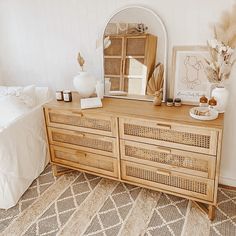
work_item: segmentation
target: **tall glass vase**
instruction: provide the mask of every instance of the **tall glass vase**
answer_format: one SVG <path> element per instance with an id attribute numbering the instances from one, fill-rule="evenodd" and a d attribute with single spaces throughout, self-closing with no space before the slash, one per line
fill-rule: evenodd
<path id="1" fill-rule="evenodd" d="M 229 92 L 224 86 L 216 86 L 212 91 L 212 97 L 214 97 L 216 99 L 217 103 L 216 109 L 217 109 L 219 113 L 224 113 L 226 109 L 228 100 Z"/>

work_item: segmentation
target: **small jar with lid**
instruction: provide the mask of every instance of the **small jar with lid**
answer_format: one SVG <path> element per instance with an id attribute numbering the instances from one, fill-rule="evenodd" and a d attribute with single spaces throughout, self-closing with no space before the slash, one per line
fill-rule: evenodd
<path id="1" fill-rule="evenodd" d="M 204 94 L 200 99 L 200 101 L 199 106 L 202 107 L 207 107 L 208 105 L 208 99 Z"/>
<path id="2" fill-rule="evenodd" d="M 180 98 L 175 98 L 174 101 L 174 105 L 175 107 L 179 107 L 183 104 L 182 103 Z"/>
<path id="3" fill-rule="evenodd" d="M 215 108 L 217 104 L 217 102 L 213 96 L 209 101 L 208 104 L 209 104 L 209 108 Z"/>
<path id="4" fill-rule="evenodd" d="M 173 106 L 173 99 L 172 98 L 168 98 L 167 101 L 166 105 L 170 107 Z"/>
<path id="5" fill-rule="evenodd" d="M 63 92 L 63 96 L 64 102 L 71 102 L 72 100 L 72 95 L 71 91 L 68 90 L 64 90 Z"/>
<path id="6" fill-rule="evenodd" d="M 63 91 L 56 91 L 56 100 L 59 101 L 63 101 Z"/>

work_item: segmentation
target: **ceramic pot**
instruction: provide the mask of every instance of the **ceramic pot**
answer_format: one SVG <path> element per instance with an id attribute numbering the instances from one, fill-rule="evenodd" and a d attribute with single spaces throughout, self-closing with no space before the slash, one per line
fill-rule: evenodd
<path id="1" fill-rule="evenodd" d="M 74 78 L 73 83 L 75 88 L 81 97 L 86 98 L 90 97 L 95 91 L 96 83 L 97 82 L 95 77 L 94 77 L 87 72 L 81 72 L 76 76 Z"/>
<path id="2" fill-rule="evenodd" d="M 214 107 L 217 109 L 219 113 L 223 113 L 225 112 L 228 100 L 229 93 L 227 89 L 224 87 L 217 87 L 212 90 L 212 97 L 214 97 L 216 99 L 217 103 L 218 104 Z"/>

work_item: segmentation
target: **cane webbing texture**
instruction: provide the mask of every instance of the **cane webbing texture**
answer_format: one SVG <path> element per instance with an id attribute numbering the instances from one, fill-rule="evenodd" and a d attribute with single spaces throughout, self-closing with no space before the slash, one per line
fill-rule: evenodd
<path id="1" fill-rule="evenodd" d="M 102 159 L 102 161 L 99 160 L 99 158 L 91 156 L 91 154 L 87 154 L 86 157 L 84 157 L 78 156 L 77 158 L 73 158 L 73 160 L 72 161 L 80 164 L 86 166 L 93 167 L 99 169 L 106 170 L 112 172 L 114 172 L 114 167 L 112 159 L 110 160 L 106 159 Z M 54 150 L 55 157 L 64 160 L 69 160 L 70 162 L 70 156 L 73 155 L 68 153 L 56 150 Z"/>
<path id="2" fill-rule="evenodd" d="M 59 132 L 53 131 L 52 133 L 52 137 L 53 141 L 61 142 L 69 144 L 76 145 L 89 148 L 100 150 L 112 153 L 113 149 L 113 146 L 111 141 L 106 141 L 94 138 L 86 137 L 87 136 L 81 137 L 76 135 L 72 135 L 64 134 Z"/>
<path id="3" fill-rule="evenodd" d="M 190 169 L 192 170 L 201 171 L 208 173 L 208 161 L 191 157 L 190 155 L 186 155 L 183 151 L 183 155 L 170 154 L 165 152 L 160 152 L 162 151 L 148 149 L 139 147 L 135 147 L 130 145 L 125 145 L 125 155 L 131 157 L 135 157 L 135 158 L 147 160 L 163 164 Z"/>
<path id="4" fill-rule="evenodd" d="M 80 127 L 88 128 L 98 130 L 107 131 L 111 131 L 111 122 L 107 120 L 97 119 L 93 118 L 81 117 L 74 115 L 70 114 L 70 115 L 65 114 L 61 114 L 50 112 L 49 114 L 50 120 L 51 122 L 61 124 L 70 125 Z"/>
<path id="5" fill-rule="evenodd" d="M 127 165 L 126 168 L 126 175 L 129 176 L 145 180 L 162 184 L 169 186 L 175 187 L 181 189 L 187 190 L 193 192 L 199 193 L 205 195 L 207 194 L 207 184 L 204 182 L 195 181 L 187 178 L 172 175 L 168 176 L 163 174 L 158 173 L 153 171 L 140 168 L 131 166 L 132 165 Z"/>
<path id="6" fill-rule="evenodd" d="M 182 144 L 192 146 L 204 148 L 209 149 L 210 147 L 210 136 L 191 133 L 172 130 L 171 130 L 149 127 L 138 125 L 124 123 L 124 134 L 139 137 L 147 138 L 156 140 L 160 140 L 169 142 Z"/>

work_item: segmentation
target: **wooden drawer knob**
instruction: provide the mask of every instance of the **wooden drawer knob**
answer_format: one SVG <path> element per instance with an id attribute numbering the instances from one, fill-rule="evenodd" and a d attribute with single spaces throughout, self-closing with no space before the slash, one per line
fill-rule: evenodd
<path id="1" fill-rule="evenodd" d="M 171 174 L 171 172 L 166 170 L 158 170 L 160 169 L 156 170 L 156 173 L 159 174 L 167 176 L 170 176 Z"/>
<path id="2" fill-rule="evenodd" d="M 171 149 L 169 148 L 163 148 L 157 147 L 157 149 L 155 149 L 159 152 L 163 152 L 166 153 L 171 154 Z"/>
<path id="3" fill-rule="evenodd" d="M 77 156 L 78 155 L 82 155 L 83 157 L 87 157 L 87 154 L 83 152 L 79 151 L 76 151 Z"/>
<path id="4" fill-rule="evenodd" d="M 73 114 L 77 115 L 81 117 L 83 116 L 83 113 L 79 111 L 72 111 L 72 115 Z"/>
<path id="5" fill-rule="evenodd" d="M 158 128 L 167 129 L 171 129 L 171 125 L 166 124 L 162 124 L 158 123 L 156 124 Z"/>
<path id="6" fill-rule="evenodd" d="M 85 134 L 77 131 L 74 131 L 75 135 L 79 137 L 83 137 L 81 138 L 85 137 Z"/>

